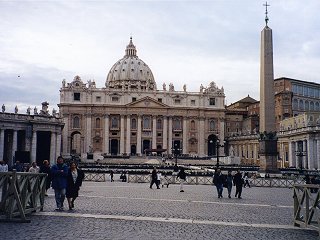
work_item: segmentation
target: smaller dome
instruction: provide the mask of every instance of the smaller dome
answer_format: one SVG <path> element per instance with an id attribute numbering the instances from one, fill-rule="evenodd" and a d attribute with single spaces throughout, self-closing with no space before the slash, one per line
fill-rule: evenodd
<path id="1" fill-rule="evenodd" d="M 156 84 L 151 70 L 145 62 L 138 58 L 136 48 L 132 41 L 132 36 L 129 43 L 126 48 L 124 57 L 116 62 L 112 67 L 109 72 L 106 81 L 106 87 L 121 89 L 123 88 L 127 89 L 148 90 L 156 90 Z"/>

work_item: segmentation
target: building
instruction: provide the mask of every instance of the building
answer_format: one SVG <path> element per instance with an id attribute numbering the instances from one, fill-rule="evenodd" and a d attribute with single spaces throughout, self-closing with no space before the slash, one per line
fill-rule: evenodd
<path id="1" fill-rule="evenodd" d="M 60 114 L 66 124 L 63 130 L 63 154 L 68 155 L 75 152 L 84 156 L 91 151 L 95 155 L 118 155 L 123 156 L 136 155 L 140 156 L 149 152 L 157 153 L 162 152 L 169 154 L 176 152 L 186 156 L 196 156 L 200 157 L 216 155 L 217 141 L 224 141 L 225 117 L 225 96 L 223 88 L 218 88 L 213 81 L 206 87 L 200 86 L 199 92 L 189 92 L 185 84 L 182 90 L 177 90 L 171 82 L 168 87 L 164 82 L 159 90 L 156 81 L 150 68 L 145 62 L 138 58 L 136 48 L 131 39 L 125 50 L 125 56 L 113 65 L 107 75 L 105 87 L 98 88 L 94 81 L 89 80 L 85 83 L 78 75 L 69 84 L 64 79 L 60 92 Z M 220 147 L 221 156 L 224 150 Z"/>
<path id="2" fill-rule="evenodd" d="M 42 108 L 39 113 L 36 107 L 32 114 L 29 107 L 26 114 L 19 114 L 17 106 L 14 113 L 7 113 L 3 104 L 2 107 L 2 111 L 0 114 L 0 160 L 5 160 L 9 166 L 13 165 L 14 161 L 18 161 L 28 163 L 32 161 L 36 161 L 38 165 L 42 164 L 43 160 L 48 160 L 52 163 L 56 162 L 56 158 L 61 154 L 61 135 L 64 124 L 55 111 L 50 115 L 48 111 L 48 102 L 42 103 Z"/>

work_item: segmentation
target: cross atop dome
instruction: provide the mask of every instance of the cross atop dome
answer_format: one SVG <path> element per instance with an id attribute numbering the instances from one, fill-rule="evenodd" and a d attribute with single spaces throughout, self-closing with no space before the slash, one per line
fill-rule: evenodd
<path id="1" fill-rule="evenodd" d="M 130 41 L 126 48 L 126 55 L 124 56 L 138 56 L 136 55 L 137 51 L 136 48 L 132 41 L 132 35 L 130 38 Z"/>

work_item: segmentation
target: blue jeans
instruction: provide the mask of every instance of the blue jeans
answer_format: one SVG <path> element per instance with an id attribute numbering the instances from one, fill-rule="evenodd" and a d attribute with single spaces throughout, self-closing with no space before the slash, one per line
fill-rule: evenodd
<path id="1" fill-rule="evenodd" d="M 61 208 L 63 207 L 64 199 L 65 201 L 66 189 L 64 188 L 62 189 L 54 189 L 55 195 L 55 197 L 57 208 Z"/>
<path id="2" fill-rule="evenodd" d="M 218 197 L 222 197 L 223 188 L 223 184 L 216 184 L 217 191 L 218 193 Z"/>

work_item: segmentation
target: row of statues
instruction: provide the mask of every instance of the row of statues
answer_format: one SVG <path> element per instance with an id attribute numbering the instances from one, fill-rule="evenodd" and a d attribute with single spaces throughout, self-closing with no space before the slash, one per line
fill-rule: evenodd
<path id="1" fill-rule="evenodd" d="M 37 114 L 44 115 L 49 115 L 48 107 L 49 103 L 47 102 L 43 102 L 42 105 L 42 109 L 41 109 L 39 114 L 36 105 L 33 110 L 33 115 L 39 115 Z M 29 116 L 31 113 L 31 107 L 29 106 L 26 111 L 26 112 Z M 18 114 L 19 108 L 18 110 L 18 106 L 16 104 L 14 111 L 15 114 Z M 56 116 L 57 114 L 57 112 L 53 107 L 52 112 L 52 116 Z M 2 113 L 5 113 L 6 109 L 5 105 L 3 103 L 2 108 Z"/>

